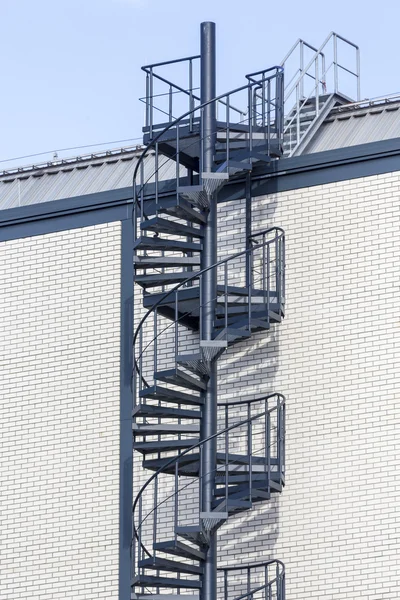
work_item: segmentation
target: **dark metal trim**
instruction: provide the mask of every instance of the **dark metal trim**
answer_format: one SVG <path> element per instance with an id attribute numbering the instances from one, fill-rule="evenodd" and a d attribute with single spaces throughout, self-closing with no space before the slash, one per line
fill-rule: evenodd
<path id="1" fill-rule="evenodd" d="M 130 600 L 131 594 L 131 559 L 130 552 L 132 533 L 133 472 L 132 400 L 132 391 L 131 386 L 133 354 L 133 228 L 130 219 L 121 222 L 121 304 L 120 341 L 121 345 L 120 372 L 120 486 L 119 509 L 119 600 Z"/>
<path id="2" fill-rule="evenodd" d="M 271 166 L 253 170 L 251 197 L 359 178 L 400 171 L 400 138 L 393 139 L 340 149 L 274 161 Z M 0 241 L 25 237 L 118 220 L 129 219 L 132 213 L 132 187 L 124 188 L 33 205 L 4 210 L 0 210 Z M 223 202 L 246 198 L 245 181 L 239 179 L 227 183 L 219 192 L 218 201 Z M 175 181 L 166 181 L 159 184 L 159 196 L 176 195 Z M 148 193 L 152 193 L 151 185 L 147 185 Z M 197 183 L 194 177 L 193 184 Z"/>

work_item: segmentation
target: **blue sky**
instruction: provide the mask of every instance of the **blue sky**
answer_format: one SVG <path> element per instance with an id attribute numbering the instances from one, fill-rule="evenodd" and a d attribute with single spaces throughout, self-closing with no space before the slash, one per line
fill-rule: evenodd
<path id="1" fill-rule="evenodd" d="M 59 149 L 140 137 L 144 110 L 138 100 L 144 91 L 144 78 L 140 68 L 143 64 L 199 53 L 199 26 L 202 21 L 211 20 L 217 23 L 219 93 L 241 85 L 245 74 L 278 63 L 299 36 L 318 47 L 332 29 L 355 42 L 361 47 L 362 97 L 375 97 L 400 91 L 400 70 L 398 64 L 398 51 L 400 4 L 397 0 L 352 2 L 341 0 L 329 3 L 293 0 L 280 3 L 261 0 L 247 2 L 232 0 L 90 0 L 1 0 L 2 32 L 0 39 L 0 54 L 3 64 L 1 80 L 0 112 L 2 119 L 0 139 L 0 160 L 43 152 Z M 39 158 L 22 158 L 12 162 L 0 162 L 0 170 L 19 164 L 35 163 Z M 64 151 L 60 156 L 76 155 L 89 150 Z"/>

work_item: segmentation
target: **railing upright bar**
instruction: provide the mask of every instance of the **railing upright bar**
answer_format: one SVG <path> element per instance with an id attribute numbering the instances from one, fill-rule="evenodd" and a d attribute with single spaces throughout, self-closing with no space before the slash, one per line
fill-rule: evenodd
<path id="1" fill-rule="evenodd" d="M 248 87 L 248 115 L 249 137 L 249 152 L 253 151 L 252 150 L 253 142 L 253 117 L 252 110 L 253 112 L 252 95 L 252 88 L 250 84 Z"/>
<path id="2" fill-rule="evenodd" d="M 226 431 L 225 434 L 225 492 L 226 512 L 228 512 L 228 503 L 229 495 L 228 491 L 229 481 L 229 431 Z M 228 408 L 229 407 L 225 406 L 225 429 L 227 430 L 229 426 Z"/>
<path id="3" fill-rule="evenodd" d="M 248 299 L 247 303 L 248 305 L 248 330 L 251 332 L 252 305 L 252 282 L 253 276 L 254 258 L 253 254 L 254 250 L 251 248 L 249 253 L 248 260 L 248 268 L 251 275 L 248 279 L 247 293 Z"/>
<path id="4" fill-rule="evenodd" d="M 320 110 L 319 103 L 320 86 L 319 69 L 319 56 L 317 53 L 315 63 L 315 97 L 316 117 L 320 116 L 319 115 Z"/>
<path id="5" fill-rule="evenodd" d="M 229 173 L 229 169 L 230 147 L 230 98 L 228 94 L 226 101 L 226 153 L 226 157 L 227 169 Z"/>
<path id="6" fill-rule="evenodd" d="M 300 73 L 301 77 L 300 92 L 302 98 L 304 95 L 304 78 L 302 77 L 304 70 L 304 44 L 303 40 L 300 40 Z"/>
<path id="7" fill-rule="evenodd" d="M 142 223 L 144 219 L 144 162 L 142 162 L 140 168 L 140 178 L 141 182 L 140 189 L 140 222 Z"/>
<path id="8" fill-rule="evenodd" d="M 267 466 L 268 490 L 268 494 L 270 491 L 271 465 L 271 421 L 270 412 L 267 412 L 266 417 L 267 415 L 266 432 L 266 448 Z M 268 401 L 266 404 L 268 405 Z"/>
<path id="9" fill-rule="evenodd" d="M 169 109 L 168 114 L 169 118 L 169 122 L 172 122 L 173 118 L 173 94 L 172 87 L 170 84 L 169 89 Z"/>
<path id="10" fill-rule="evenodd" d="M 174 535 L 175 543 L 177 540 L 178 515 L 179 505 L 178 496 L 179 490 L 178 492 L 179 480 L 179 460 L 177 460 L 175 464 L 174 476 L 175 480 L 175 485 L 174 492 L 175 490 L 174 499 Z"/>
<path id="11" fill-rule="evenodd" d="M 149 90 L 150 101 L 149 104 L 149 133 L 150 141 L 153 137 L 153 69 L 151 68 L 149 73 L 150 77 Z"/>
<path id="12" fill-rule="evenodd" d="M 178 328 L 179 316 L 178 295 L 178 290 L 176 290 L 175 293 L 175 307 L 174 316 L 175 320 L 174 335 L 174 340 L 175 362 L 175 367 L 177 363 L 178 352 L 179 338 Z"/>
<path id="13" fill-rule="evenodd" d="M 139 369 L 140 373 L 139 378 L 139 391 L 142 391 L 143 387 L 143 380 L 142 376 L 143 372 L 143 328 L 141 328 L 139 338 Z"/>
<path id="14" fill-rule="evenodd" d="M 156 206 L 158 209 L 159 193 L 159 147 L 158 142 L 156 142 L 155 147 L 155 198 Z"/>
<path id="15" fill-rule="evenodd" d="M 228 573 L 225 569 L 224 572 L 224 600 L 228 600 Z"/>
<path id="16" fill-rule="evenodd" d="M 281 303 L 280 277 L 279 274 L 280 273 L 279 258 L 279 237 L 276 232 L 275 239 L 275 281 L 277 297 L 278 307 Z"/>
<path id="17" fill-rule="evenodd" d="M 191 58 L 189 61 L 189 111 L 193 111 L 194 107 L 193 88 L 193 62 Z M 193 112 L 191 112 L 189 116 L 189 128 L 190 134 L 193 130 Z"/>
<path id="18" fill-rule="evenodd" d="M 179 195 L 178 191 L 180 178 L 180 146 L 179 129 L 179 125 L 177 125 L 176 130 L 176 153 L 175 157 L 176 165 L 176 195 L 177 199 L 179 199 Z"/>
<path id="19" fill-rule="evenodd" d="M 267 87 L 267 147 L 268 155 L 270 155 L 271 131 L 271 108 L 270 110 L 271 104 L 271 84 L 270 80 L 268 80 Z"/>
<path id="20" fill-rule="evenodd" d="M 361 101 L 361 95 L 360 76 L 360 51 L 358 47 L 356 49 L 356 63 L 357 83 L 357 101 Z"/>
<path id="21" fill-rule="evenodd" d="M 157 372 L 158 368 L 158 310 L 157 307 L 154 311 L 154 321 L 153 325 L 154 335 L 154 359 L 153 357 L 154 374 Z"/>
<path id="22" fill-rule="evenodd" d="M 146 129 L 149 125 L 150 121 L 150 83 L 149 85 L 150 76 L 148 72 L 146 74 L 146 95 L 145 116 L 145 123 Z"/>
<path id="23" fill-rule="evenodd" d="M 226 332 L 226 336 L 228 336 L 228 265 L 227 261 L 224 265 L 224 294 L 225 298 L 224 307 L 224 323 Z"/>
<path id="24" fill-rule="evenodd" d="M 154 493 L 153 512 L 154 516 L 153 517 L 153 545 L 154 557 L 156 556 L 156 552 L 155 545 L 157 541 L 157 529 L 158 507 L 158 477 L 156 477 L 154 481 Z"/>
<path id="25" fill-rule="evenodd" d="M 336 34 L 333 34 L 334 57 L 334 92 L 337 93 L 338 91 L 338 65 L 337 44 L 337 38 Z"/>

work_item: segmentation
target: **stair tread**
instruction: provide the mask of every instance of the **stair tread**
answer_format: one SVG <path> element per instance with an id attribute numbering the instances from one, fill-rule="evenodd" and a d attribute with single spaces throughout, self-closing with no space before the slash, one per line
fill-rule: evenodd
<path id="1" fill-rule="evenodd" d="M 181 572 L 193 574 L 198 575 L 202 574 L 203 570 L 202 566 L 189 564 L 181 561 L 178 562 L 173 560 L 157 556 L 156 557 L 144 559 L 138 562 L 138 567 L 141 568 L 153 569 L 157 569 L 175 572 Z"/>
<path id="2" fill-rule="evenodd" d="M 204 400 L 199 396 L 197 396 L 168 388 L 162 386 L 154 385 L 139 392 L 139 397 L 144 398 L 152 398 L 180 404 L 199 405 L 203 404 Z"/>
<path id="3" fill-rule="evenodd" d="M 181 266 L 200 266 L 200 257 L 196 256 L 192 257 L 186 256 L 176 257 L 178 256 L 138 256 L 138 255 L 134 257 L 134 264 L 136 269 L 168 267 Z M 188 277 L 191 276 L 189 272 Z"/>
<path id="4" fill-rule="evenodd" d="M 161 577 L 153 575 L 139 574 L 133 578 L 132 583 L 133 586 L 146 585 L 153 587 L 163 587 L 182 588 L 201 589 L 201 582 L 198 580 L 193 580 L 181 578 L 177 578 Z"/>
<path id="5" fill-rule="evenodd" d="M 169 419 L 176 418 L 201 419 L 201 412 L 196 410 L 184 409 L 170 407 L 164 406 L 160 406 L 148 404 L 138 404 L 132 412 L 132 417 L 142 417 L 146 416 L 151 417 L 167 418 Z"/>
<path id="6" fill-rule="evenodd" d="M 143 221 L 140 225 L 141 231 L 155 231 L 161 233 L 169 233 L 180 236 L 186 236 L 202 238 L 205 235 L 201 229 L 192 227 L 184 224 L 159 217 L 154 217 L 146 221 Z"/>
<path id="7" fill-rule="evenodd" d="M 201 392 L 207 390 L 207 384 L 203 381 L 192 376 L 186 373 L 182 369 L 176 368 L 174 369 L 170 369 L 159 371 L 155 373 L 155 379 L 161 381 L 171 383 L 175 385 Z"/>
<path id="8" fill-rule="evenodd" d="M 137 423 L 133 423 L 132 427 L 133 435 L 156 435 L 164 433 L 169 434 L 172 432 L 177 434 L 184 433 L 199 433 L 200 429 L 199 424 L 179 424 L 175 423 L 171 424 L 160 423 L 148 424 Z"/>
<path id="9" fill-rule="evenodd" d="M 158 236 L 140 236 L 134 244 L 134 249 L 153 250 L 165 250 L 189 252 L 200 252 L 202 249 L 202 244 L 198 242 L 189 242 L 177 240 L 165 239 Z"/>
<path id="10" fill-rule="evenodd" d="M 190 278 L 196 278 L 198 272 L 188 271 L 184 271 L 182 272 L 175 272 L 148 274 L 135 275 L 135 282 L 144 287 L 156 287 L 176 283 L 182 282 Z"/>
<path id="11" fill-rule="evenodd" d="M 199 443 L 199 438 L 192 438 L 190 439 L 183 439 L 179 440 L 175 439 L 158 441 L 142 442 L 134 442 L 134 448 L 143 454 L 162 452 L 187 449 Z"/>
<path id="12" fill-rule="evenodd" d="M 154 550 L 165 552 L 192 559 L 193 560 L 204 560 L 206 555 L 202 551 L 197 548 L 193 548 L 189 545 L 184 543 L 179 540 L 167 540 L 169 541 L 158 542 L 153 545 Z"/>

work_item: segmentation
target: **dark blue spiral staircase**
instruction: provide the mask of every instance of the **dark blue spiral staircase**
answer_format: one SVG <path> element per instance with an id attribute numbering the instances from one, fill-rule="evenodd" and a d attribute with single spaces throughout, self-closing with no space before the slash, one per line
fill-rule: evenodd
<path id="1" fill-rule="evenodd" d="M 270 163 L 283 154 L 283 69 L 276 67 L 249 75 L 243 86 L 219 97 L 215 95 L 214 24 L 202 24 L 202 55 L 143 68 L 147 76 L 145 148 L 136 168 L 134 191 L 134 249 L 135 283 L 143 288 L 143 308 L 134 335 L 134 396 L 133 419 L 134 449 L 143 462 L 139 474 L 154 472 L 139 485 L 133 507 L 132 576 L 132 599 L 171 600 L 181 596 L 206 600 L 272 599 L 285 600 L 285 572 L 283 562 L 269 558 L 251 565 L 244 556 L 242 564 L 217 568 L 216 531 L 232 517 L 282 492 L 285 481 L 285 399 L 279 392 L 249 399 L 232 394 L 232 402 L 218 403 L 216 366 L 219 358 L 226 350 L 279 324 L 284 315 L 285 291 L 285 238 L 283 230 L 277 227 L 249 234 L 242 252 L 218 258 L 217 193 L 237 180 L 249 179 L 255 165 Z M 187 86 L 173 84 L 160 73 L 166 65 L 187 69 Z M 195 71 L 200 62 L 200 95 L 196 95 Z M 173 171 L 174 188 L 164 181 Z M 166 115 L 156 124 L 156 111 Z M 154 88 L 161 84 L 165 86 L 163 94 Z M 147 172 L 149 163 L 156 167 Z"/>

